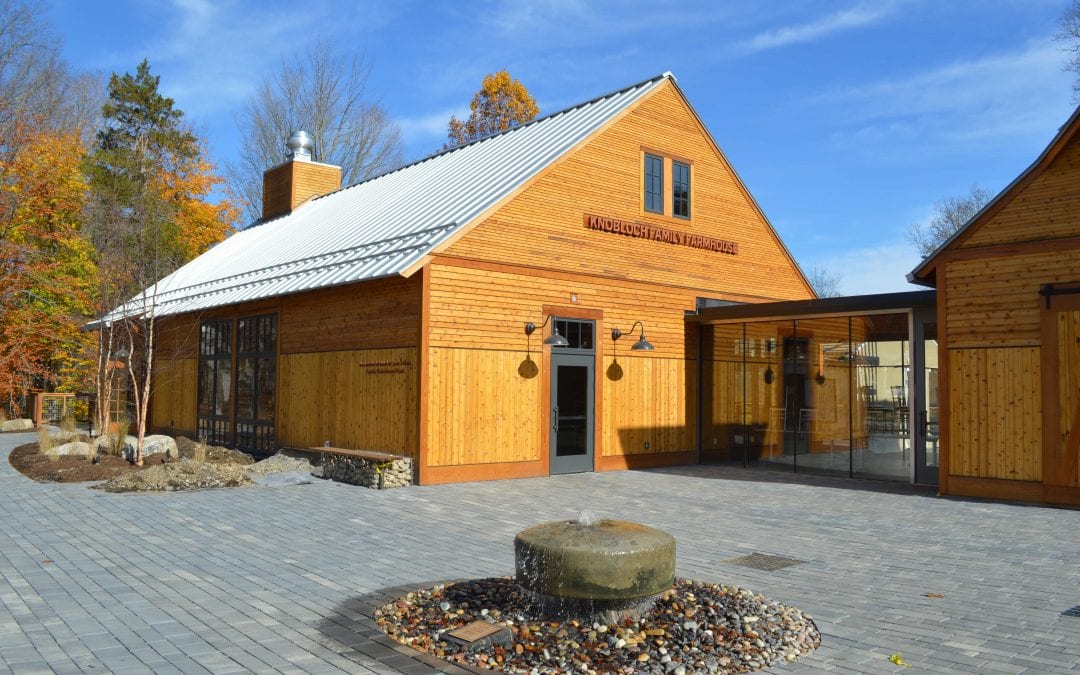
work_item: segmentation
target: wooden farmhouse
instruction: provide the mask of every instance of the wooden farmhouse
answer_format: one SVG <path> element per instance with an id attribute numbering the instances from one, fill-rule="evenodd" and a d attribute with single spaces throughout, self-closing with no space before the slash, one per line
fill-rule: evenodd
<path id="1" fill-rule="evenodd" d="M 154 293 L 159 340 L 151 418 L 153 428 L 264 453 L 283 447 L 332 446 L 390 452 L 413 457 L 420 484 L 506 478 L 696 462 L 699 448 L 699 368 L 697 330 L 685 317 L 705 305 L 814 298 L 806 279 L 669 73 L 343 189 L 337 168 L 310 161 L 301 142 L 291 158 L 265 175 L 264 217 L 159 282 Z"/>
<path id="2" fill-rule="evenodd" d="M 790 471 L 937 485 L 941 493 L 1080 505 L 1080 111 L 1072 117 L 1039 160 L 908 277 L 936 291 L 819 299 L 671 76 L 665 74 L 341 190 L 339 168 L 312 161 L 304 135 L 293 135 L 288 159 L 264 176 L 264 217 L 161 281 L 152 289 L 159 341 L 151 406 L 152 428 L 256 452 L 329 445 L 412 457 L 419 483 L 499 479 L 713 461 L 770 466 Z M 143 308 L 139 298 L 113 316 Z"/>
<path id="3" fill-rule="evenodd" d="M 909 275 L 910 280 L 935 287 L 940 372 L 942 456 L 940 478 L 943 493 L 1080 505 L 1080 178 L 1080 112 L 1078 108 L 1037 161 L 986 206 L 969 223 Z"/>

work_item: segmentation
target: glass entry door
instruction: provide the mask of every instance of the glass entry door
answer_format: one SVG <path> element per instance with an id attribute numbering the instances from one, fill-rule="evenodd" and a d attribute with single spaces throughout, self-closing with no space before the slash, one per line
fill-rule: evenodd
<path id="1" fill-rule="evenodd" d="M 594 354 L 568 353 L 553 349 L 551 358 L 550 473 L 555 474 L 592 471 L 594 450 L 594 367 L 595 359 Z"/>
<path id="2" fill-rule="evenodd" d="M 912 426 L 912 446 L 914 450 L 914 482 L 923 485 L 937 485 L 939 481 L 940 432 L 939 421 L 938 359 L 937 326 L 934 311 L 914 313 L 912 331 L 912 382 L 911 413 L 916 421 Z"/>

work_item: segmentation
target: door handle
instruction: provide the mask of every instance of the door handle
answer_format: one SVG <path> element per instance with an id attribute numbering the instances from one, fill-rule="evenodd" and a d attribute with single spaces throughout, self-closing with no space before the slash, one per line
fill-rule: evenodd
<path id="1" fill-rule="evenodd" d="M 559 427 L 558 420 L 558 406 L 552 408 L 552 429 L 557 432 Z"/>

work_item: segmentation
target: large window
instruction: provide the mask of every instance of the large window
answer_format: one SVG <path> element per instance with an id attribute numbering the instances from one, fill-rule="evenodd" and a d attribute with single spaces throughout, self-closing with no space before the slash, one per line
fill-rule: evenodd
<path id="1" fill-rule="evenodd" d="M 276 327 L 275 315 L 240 318 L 237 323 L 236 429 L 236 443 L 238 447 L 251 449 L 263 454 L 272 454 L 274 450 Z"/>
<path id="2" fill-rule="evenodd" d="M 663 158 L 649 154 L 645 154 L 645 180 L 644 189 L 645 211 L 662 214 L 664 210 L 663 199 Z"/>
<path id="3" fill-rule="evenodd" d="M 673 214 L 677 217 L 689 219 L 690 215 L 690 165 L 681 162 L 672 161 L 672 170 Z"/>
<path id="4" fill-rule="evenodd" d="M 269 455 L 276 449 L 274 420 L 275 414 L 276 315 L 265 315 L 205 322 L 200 328 L 198 386 L 197 433 L 202 441 L 218 445 L 234 446 L 245 451 Z"/>
<path id="5" fill-rule="evenodd" d="M 228 320 L 203 323 L 200 327 L 197 431 L 200 441 L 216 444 L 229 443 L 228 422 L 231 399 L 232 371 L 231 342 L 232 321 Z"/>

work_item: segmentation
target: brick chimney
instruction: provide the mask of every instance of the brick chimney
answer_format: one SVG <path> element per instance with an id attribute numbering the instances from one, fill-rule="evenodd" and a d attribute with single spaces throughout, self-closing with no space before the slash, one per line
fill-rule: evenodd
<path id="1" fill-rule="evenodd" d="M 306 200 L 340 189 L 341 181 L 341 167 L 311 161 L 311 156 L 315 140 L 305 131 L 299 131 L 292 134 L 286 142 L 287 149 L 285 162 L 266 171 L 263 180 L 263 202 L 262 215 L 264 220 L 289 213 Z"/>

